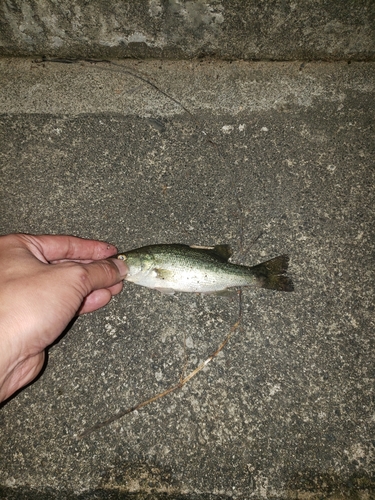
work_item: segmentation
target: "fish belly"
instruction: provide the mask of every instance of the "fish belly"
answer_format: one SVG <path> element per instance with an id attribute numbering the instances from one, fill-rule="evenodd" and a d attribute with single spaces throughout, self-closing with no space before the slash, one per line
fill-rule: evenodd
<path id="1" fill-rule="evenodd" d="M 213 293 L 222 291 L 232 287 L 247 286 L 253 284 L 253 276 L 240 276 L 228 273 L 217 273 L 199 269 L 171 269 L 153 269 L 146 275 L 140 276 L 136 279 L 132 280 L 139 285 L 169 293 L 178 292 Z"/>

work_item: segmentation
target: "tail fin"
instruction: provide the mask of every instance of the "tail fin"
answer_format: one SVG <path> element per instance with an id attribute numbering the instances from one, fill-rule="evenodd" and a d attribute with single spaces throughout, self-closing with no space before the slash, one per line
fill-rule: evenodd
<path id="1" fill-rule="evenodd" d="M 293 280 L 287 276 L 286 272 L 288 268 L 289 260 L 289 255 L 282 255 L 252 267 L 251 268 L 252 273 L 257 279 L 259 287 L 275 290 L 290 292 L 294 290 Z"/>

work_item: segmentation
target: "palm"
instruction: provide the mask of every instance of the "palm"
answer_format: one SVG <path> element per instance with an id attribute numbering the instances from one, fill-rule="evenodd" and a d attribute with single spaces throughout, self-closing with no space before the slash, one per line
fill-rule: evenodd
<path id="1" fill-rule="evenodd" d="M 43 365 L 45 348 L 59 336 L 75 315 L 95 310 L 109 302 L 110 298 L 122 288 L 121 278 L 117 266 L 113 263 L 103 260 L 116 252 L 115 247 L 99 242 L 64 236 L 45 236 L 13 235 L 0 238 L 0 258 L 5 271 L 1 278 L 0 295 L 0 316 L 5 334 L 1 335 L 0 341 L 4 347 L 3 351 L 5 360 L 0 358 L 0 367 L 6 363 L 7 376 L 4 381 L 0 370 L 0 383 L 3 387 L 0 391 L 0 400 L 5 398 L 34 378 Z"/>

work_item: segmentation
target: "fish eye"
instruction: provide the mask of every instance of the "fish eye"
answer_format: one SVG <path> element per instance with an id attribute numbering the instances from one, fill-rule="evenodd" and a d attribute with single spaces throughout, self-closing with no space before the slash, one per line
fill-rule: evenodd
<path id="1" fill-rule="evenodd" d="M 117 258 L 120 260 L 126 261 L 127 258 L 126 255 L 122 254 L 120 256 L 119 254 Z"/>

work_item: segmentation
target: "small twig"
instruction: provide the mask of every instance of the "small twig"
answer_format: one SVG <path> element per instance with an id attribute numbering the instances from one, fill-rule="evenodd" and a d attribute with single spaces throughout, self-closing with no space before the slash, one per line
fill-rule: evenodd
<path id="1" fill-rule="evenodd" d="M 96 424 L 77 435 L 77 439 L 81 439 L 87 436 L 93 432 L 102 428 L 121 418 L 150 404 L 181 388 L 208 365 L 222 350 L 228 342 L 231 337 L 240 325 L 242 318 L 242 294 L 240 289 L 239 294 L 239 314 L 238 319 L 231 328 L 229 332 L 223 341 L 215 351 L 202 363 L 184 378 L 181 373 L 179 382 L 166 390 L 153 396 L 146 400 L 136 405 L 121 411 L 109 418 Z M 184 370 L 186 366 L 186 361 L 185 364 Z"/>
<path id="2" fill-rule="evenodd" d="M 181 371 L 180 376 L 180 382 L 183 380 L 185 371 L 188 363 L 188 358 L 186 350 L 186 335 L 184 332 L 184 359 L 185 357 L 184 365 Z"/>
<path id="3" fill-rule="evenodd" d="M 130 69 L 123 65 L 110 60 L 82 59 L 49 58 L 44 58 L 32 61 L 37 64 L 49 62 L 67 64 L 75 64 L 84 62 L 96 65 L 96 68 L 103 70 L 127 74 L 143 82 L 148 85 L 171 101 L 173 102 L 186 112 L 205 136 L 208 143 L 216 147 L 217 145 L 209 133 L 205 131 L 200 120 L 180 101 L 138 72 L 134 70 Z M 106 64 L 107 66 L 103 67 L 99 64 Z"/>
<path id="4" fill-rule="evenodd" d="M 252 239 L 248 245 L 246 245 L 246 250 L 244 249 L 239 255 L 240 260 L 243 260 L 245 257 L 247 253 L 264 234 L 264 231 L 261 231 L 256 237 Z"/>
<path id="5" fill-rule="evenodd" d="M 108 60 L 50 58 L 52 59 L 43 58 L 32 62 L 38 63 L 53 62 L 58 63 L 71 64 L 85 62 L 97 65 L 96 67 L 103 70 L 126 73 L 148 85 L 183 109 L 191 118 L 205 136 L 207 142 L 217 150 L 219 156 L 224 161 L 227 155 L 223 150 L 221 145 L 213 140 L 212 136 L 204 130 L 202 123 L 185 105 L 144 76 L 137 72 L 128 68 L 121 64 Z M 115 415 L 104 421 L 98 423 L 78 435 L 76 439 L 81 439 L 95 431 L 159 399 L 181 388 L 195 376 L 217 356 L 225 346 L 236 329 L 240 326 L 242 315 L 242 293 L 240 289 L 239 294 L 239 315 L 238 320 L 232 327 L 229 333 L 216 351 L 209 356 L 206 360 L 188 375 L 183 377 L 187 362 L 185 358 L 185 364 L 180 376 L 180 380 L 177 384 L 137 405 L 121 411 Z M 236 190 L 234 182 L 237 176 L 233 176 L 231 181 L 237 207 L 240 226 L 239 231 L 240 233 L 239 242 L 240 249 L 243 253 L 244 239 L 244 229 L 245 223 L 242 205 L 238 190 Z M 101 68 L 100 63 L 108 65 Z M 184 340 L 185 350 L 186 352 L 186 340 Z"/>
<path id="6" fill-rule="evenodd" d="M 200 119 L 186 106 L 180 101 L 164 90 L 138 71 L 129 68 L 122 64 L 110 60 L 102 59 L 92 59 L 88 58 L 80 59 L 56 58 L 48 58 L 44 57 L 41 59 L 32 61 L 43 64 L 47 62 L 69 64 L 78 64 L 84 62 L 96 65 L 97 69 L 127 74 L 139 80 L 148 85 L 178 106 L 187 113 L 200 131 L 205 137 L 207 143 L 214 147 L 219 157 L 225 162 L 227 158 L 227 154 L 224 150 L 220 142 L 216 142 L 211 134 L 204 130 L 205 126 L 204 122 Z M 235 185 L 235 180 L 239 177 L 233 174 L 231 181 L 233 192 L 237 207 L 239 223 L 239 245 L 241 253 L 243 253 L 244 241 L 244 234 L 245 220 L 242 205 L 238 191 Z"/>

